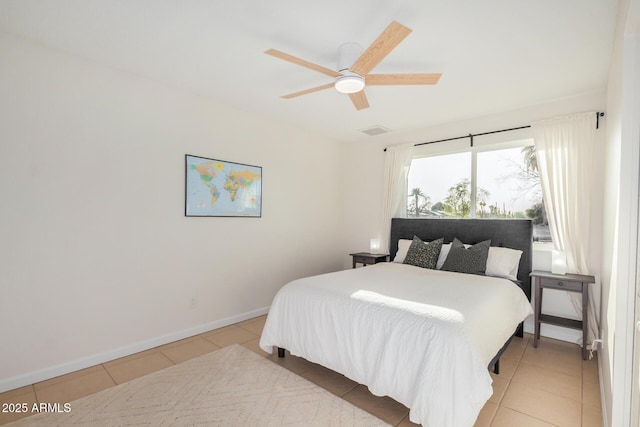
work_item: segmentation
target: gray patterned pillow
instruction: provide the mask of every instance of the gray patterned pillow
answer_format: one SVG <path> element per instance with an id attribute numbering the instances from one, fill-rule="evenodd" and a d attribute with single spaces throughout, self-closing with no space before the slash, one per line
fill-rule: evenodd
<path id="1" fill-rule="evenodd" d="M 415 235 L 403 263 L 413 265 L 424 268 L 435 269 L 440 251 L 443 243 L 443 238 L 429 242 L 424 242 Z"/>
<path id="2" fill-rule="evenodd" d="M 448 255 L 441 269 L 441 270 L 480 275 L 485 275 L 486 265 L 491 240 L 487 240 L 476 244 L 466 249 L 464 244 L 455 237 Z"/>

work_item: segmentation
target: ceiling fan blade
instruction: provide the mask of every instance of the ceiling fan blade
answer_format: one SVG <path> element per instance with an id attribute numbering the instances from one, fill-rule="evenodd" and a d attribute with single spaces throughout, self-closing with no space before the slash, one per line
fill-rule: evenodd
<path id="1" fill-rule="evenodd" d="M 312 88 L 297 92 L 282 96 L 280 98 L 289 99 L 293 98 L 307 94 L 334 87 L 334 83 L 329 83 L 324 85 Z"/>
<path id="2" fill-rule="evenodd" d="M 274 49 L 269 49 L 264 53 L 275 57 L 292 63 L 298 65 L 317 71 L 332 77 L 338 77 L 342 75 L 342 74 L 336 71 L 313 63 L 296 57 Z"/>
<path id="3" fill-rule="evenodd" d="M 361 91 L 354 93 L 349 94 L 349 96 L 354 105 L 357 110 L 361 110 L 369 107 L 369 104 L 365 94 L 364 90 L 361 90 Z"/>
<path id="4" fill-rule="evenodd" d="M 410 34 L 412 30 L 393 20 L 391 23 L 373 43 L 369 46 L 349 69 L 352 72 L 363 76 L 367 74 L 380 62 L 405 38 Z"/>
<path id="5" fill-rule="evenodd" d="M 369 74 L 365 76 L 366 85 L 432 85 L 437 84 L 441 75 L 440 73 L 435 73 L 431 74 Z"/>

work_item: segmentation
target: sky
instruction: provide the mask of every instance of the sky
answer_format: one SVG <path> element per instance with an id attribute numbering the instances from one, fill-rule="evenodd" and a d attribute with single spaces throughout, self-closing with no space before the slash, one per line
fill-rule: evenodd
<path id="1" fill-rule="evenodd" d="M 521 147 L 502 150 L 477 152 L 478 186 L 488 191 L 489 195 L 486 205 L 492 205 L 497 202 L 500 209 L 504 206 L 508 211 L 524 211 L 532 206 L 536 201 L 535 192 L 526 189 L 522 180 L 517 177 L 520 166 L 524 165 Z M 419 187 L 425 195 L 429 196 L 432 204 L 442 201 L 447 197 L 449 188 L 465 178 L 471 179 L 471 152 L 414 159 L 409 174 L 408 188 L 410 193 L 413 188 Z"/>

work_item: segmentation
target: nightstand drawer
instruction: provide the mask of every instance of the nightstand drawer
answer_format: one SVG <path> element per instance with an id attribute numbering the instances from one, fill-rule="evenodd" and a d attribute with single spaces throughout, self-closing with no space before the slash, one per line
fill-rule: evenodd
<path id="1" fill-rule="evenodd" d="M 540 278 L 540 286 L 544 288 L 549 288 L 577 292 L 582 292 L 583 288 L 582 282 L 577 282 L 573 281 L 556 279 L 546 278 Z"/>
<path id="2" fill-rule="evenodd" d="M 370 264 L 374 264 L 377 262 L 376 259 L 368 256 L 361 256 L 355 255 L 354 254 L 353 259 L 355 263 Z"/>

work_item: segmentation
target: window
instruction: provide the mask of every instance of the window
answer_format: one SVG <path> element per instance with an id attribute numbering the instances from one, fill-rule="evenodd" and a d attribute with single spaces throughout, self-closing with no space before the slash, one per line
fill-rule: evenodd
<path id="1" fill-rule="evenodd" d="M 469 218 L 471 211 L 470 206 L 471 152 L 461 153 L 413 159 L 409 173 L 409 189 L 407 211 L 409 216 L 420 217 L 438 217 Z"/>
<path id="2" fill-rule="evenodd" d="M 531 218 L 534 225 L 534 240 L 550 241 L 550 235 L 542 198 L 539 178 L 533 145 L 520 146 L 498 149 L 476 148 L 454 154 L 434 155 L 413 159 L 409 173 L 408 182 L 407 213 L 411 217 L 452 218 Z"/>

